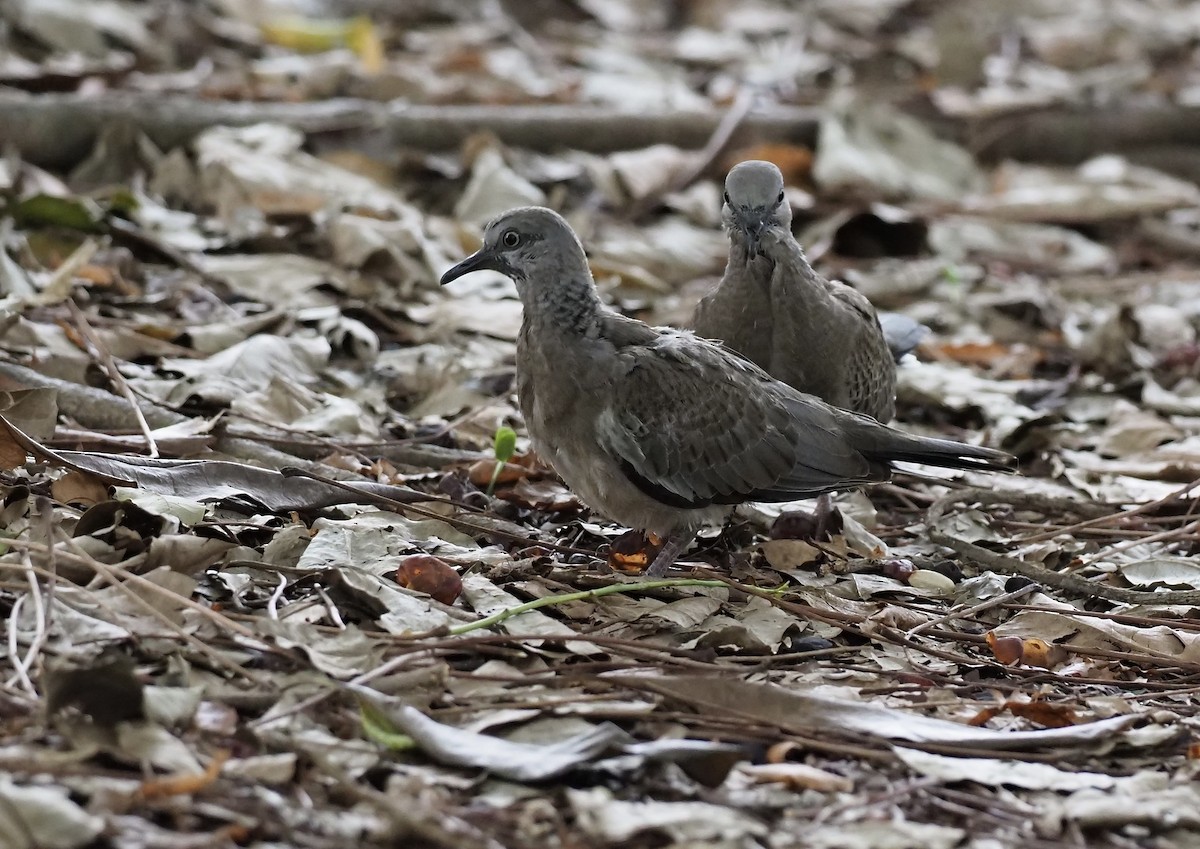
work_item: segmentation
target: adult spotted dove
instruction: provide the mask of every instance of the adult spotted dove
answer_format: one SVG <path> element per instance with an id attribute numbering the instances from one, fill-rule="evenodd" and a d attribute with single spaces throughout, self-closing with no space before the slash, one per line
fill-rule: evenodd
<path id="1" fill-rule="evenodd" d="M 699 303 L 692 325 L 699 336 L 722 341 L 778 379 L 838 407 L 858 412 L 886 423 L 894 416 L 895 362 L 915 346 L 926 332 L 922 325 L 900 314 L 887 314 L 884 327 L 867 297 L 841 282 L 827 280 L 812 268 L 791 232 L 791 213 L 781 172 L 773 163 L 753 160 L 737 164 L 726 177 L 722 219 L 730 240 L 729 261 L 719 286 Z"/>
<path id="2" fill-rule="evenodd" d="M 488 224 L 481 249 L 446 272 L 440 280 L 444 285 L 474 270 L 491 269 L 513 278 L 524 308 L 516 355 L 518 399 L 534 448 L 585 503 L 616 521 L 666 538 L 647 575 L 661 576 L 689 544 L 697 527 L 717 521 L 740 502 L 792 500 L 890 477 L 892 461 L 912 461 L 947 467 L 1011 470 L 1015 460 L 1002 451 L 904 434 L 865 416 L 841 410 L 774 379 L 753 363 L 688 331 L 652 327 L 616 313 L 601 304 L 579 239 L 559 215 L 545 208 L 527 207 L 509 211 Z"/>
<path id="3" fill-rule="evenodd" d="M 730 240 L 729 260 L 719 287 L 699 302 L 692 325 L 699 336 L 718 340 L 753 361 L 774 377 L 841 408 L 861 413 L 886 423 L 894 417 L 895 405 L 896 363 L 919 343 L 929 329 L 908 317 L 894 313 L 879 315 L 866 297 L 846 284 L 826 279 L 812 268 L 791 231 L 791 214 L 780 169 L 768 161 L 750 160 L 736 165 L 726 176 L 722 219 Z M 824 494 L 816 505 L 816 536 L 822 535 L 830 524 L 833 508 L 831 497 Z"/>

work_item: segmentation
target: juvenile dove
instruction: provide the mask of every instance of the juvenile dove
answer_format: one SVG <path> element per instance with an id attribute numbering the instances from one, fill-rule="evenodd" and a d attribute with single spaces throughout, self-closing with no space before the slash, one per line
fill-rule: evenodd
<path id="1" fill-rule="evenodd" d="M 841 410 L 774 379 L 749 361 L 688 331 L 652 327 L 614 312 L 601 304 L 580 241 L 560 215 L 540 207 L 522 207 L 507 212 L 487 225 L 482 248 L 441 276 L 444 285 L 474 270 L 491 269 L 513 278 L 524 307 L 516 354 L 518 399 L 535 450 L 589 506 L 621 523 L 653 532 L 667 539 L 647 574 L 661 576 L 689 544 L 697 527 L 717 521 L 740 502 L 792 500 L 891 477 L 891 461 L 904 460 L 949 467 L 1012 470 L 1015 459 L 1000 451 L 901 433 L 870 418 Z"/>
<path id="2" fill-rule="evenodd" d="M 868 298 L 842 282 L 827 280 L 812 268 L 791 232 L 791 210 L 785 198 L 783 176 L 771 162 L 752 160 L 737 164 L 726 177 L 722 219 L 731 243 L 728 263 L 719 287 L 699 302 L 692 325 L 699 336 L 721 341 L 785 383 L 841 408 L 864 414 L 886 423 L 894 416 L 895 362 L 920 341 L 925 328 L 903 316 L 889 317 L 890 340 Z"/>

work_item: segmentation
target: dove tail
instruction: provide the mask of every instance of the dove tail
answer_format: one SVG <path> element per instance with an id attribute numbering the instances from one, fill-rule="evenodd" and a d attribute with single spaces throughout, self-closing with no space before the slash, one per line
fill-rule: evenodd
<path id="1" fill-rule="evenodd" d="M 1017 471 L 1017 460 L 1014 456 L 999 450 L 942 439 L 915 436 L 888 428 L 883 434 L 872 434 L 872 439 L 863 441 L 868 444 L 856 446 L 861 453 L 869 459 L 888 463 L 898 461 L 921 463 L 939 467 L 1012 472 Z"/>

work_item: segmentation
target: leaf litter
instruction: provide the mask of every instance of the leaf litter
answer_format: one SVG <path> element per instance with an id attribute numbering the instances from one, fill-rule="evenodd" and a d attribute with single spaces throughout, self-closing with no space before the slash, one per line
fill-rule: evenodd
<path id="1" fill-rule="evenodd" d="M 552 3 L 539 15 L 511 5 L 211 4 L 112 2 L 82 13 L 64 4 L 15 3 L 0 81 L 37 99 L 56 91 L 198 97 L 192 129 L 143 136 L 132 113 L 62 159 L 10 145 L 0 168 L 0 527 L 0 845 L 18 847 L 365 846 L 512 847 L 654 845 L 730 847 L 1187 846 L 1200 830 L 1195 789 L 1200 406 L 1195 152 L 1163 144 L 1200 89 L 1187 59 L 1200 25 L 1191 5 L 1072 2 L 1069 12 L 1026 3 L 1008 12 L 895 2 L 787 4 Z M 511 281 L 483 273 L 449 295 L 436 277 L 477 243 L 482 222 L 512 205 L 544 202 L 562 210 L 581 234 L 604 297 L 624 312 L 655 322 L 683 322 L 725 262 L 718 215 L 722 170 L 743 157 L 769 157 L 785 171 L 801 237 L 816 265 L 931 329 L 899 370 L 899 424 L 920 432 L 986 440 L 1021 455 L 1020 478 L 917 472 L 838 500 L 842 522 L 814 540 L 802 505 L 748 505 L 691 551 L 681 580 L 640 581 L 655 544 L 594 517 L 530 454 L 512 394 L 519 307 Z M 547 110 L 536 152 L 481 131 L 456 148 L 404 148 L 353 122 L 205 124 L 203 103 L 318 106 L 326 98 L 436 107 L 633 109 L 662 119 L 653 142 L 569 150 Z M 755 109 L 816 106 L 811 136 L 740 132 Z M 698 108 L 726 109 L 729 122 L 702 151 L 677 143 Z M 1124 105 L 1153 102 L 1165 137 Z M 1021 134 L 1042 135 L 1047 156 L 1022 155 Z M 1089 108 L 1118 124 L 1080 129 Z M 970 140 L 971 120 L 999 129 Z"/>

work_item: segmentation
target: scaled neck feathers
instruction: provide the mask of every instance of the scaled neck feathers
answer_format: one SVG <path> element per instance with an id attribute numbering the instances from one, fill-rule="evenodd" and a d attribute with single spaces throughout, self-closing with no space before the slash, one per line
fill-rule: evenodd
<path id="1" fill-rule="evenodd" d="M 562 332 L 583 335 L 595 328 L 603 307 L 589 272 L 585 266 L 565 275 L 560 280 L 530 290 L 533 303 L 526 305 L 526 312 L 533 321 L 545 324 Z"/>

